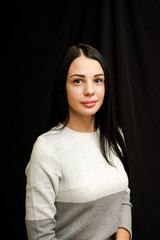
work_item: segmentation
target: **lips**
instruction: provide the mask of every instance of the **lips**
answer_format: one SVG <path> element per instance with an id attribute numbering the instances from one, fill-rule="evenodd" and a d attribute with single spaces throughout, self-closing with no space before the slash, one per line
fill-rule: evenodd
<path id="1" fill-rule="evenodd" d="M 86 100 L 88 101 L 83 101 L 82 104 L 86 107 L 91 108 L 95 106 L 97 101 L 98 100 Z"/>

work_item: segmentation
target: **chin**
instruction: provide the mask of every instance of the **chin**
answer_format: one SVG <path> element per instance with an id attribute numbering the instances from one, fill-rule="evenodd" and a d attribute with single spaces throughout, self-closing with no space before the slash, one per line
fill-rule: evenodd
<path id="1" fill-rule="evenodd" d="M 82 115 L 87 116 L 92 116 L 96 114 L 98 110 L 96 111 L 97 110 L 92 111 L 94 110 L 89 110 L 91 111 L 86 111 L 82 113 Z"/>

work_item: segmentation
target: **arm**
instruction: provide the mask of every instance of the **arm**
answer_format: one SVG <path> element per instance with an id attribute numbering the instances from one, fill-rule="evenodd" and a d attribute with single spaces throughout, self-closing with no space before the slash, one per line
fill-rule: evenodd
<path id="1" fill-rule="evenodd" d="M 54 204 L 56 195 L 57 195 L 59 183 L 59 179 L 61 176 L 61 171 L 60 167 L 58 154 L 53 144 L 43 137 L 37 139 L 34 145 L 29 163 L 26 169 L 27 182 L 26 189 L 26 226 L 27 230 L 28 240 L 37 240 L 41 239 L 50 240 L 56 240 L 55 226 L 56 222 L 54 217 L 56 213 L 56 209 Z"/>
<path id="2" fill-rule="evenodd" d="M 117 231 L 115 240 L 130 240 L 132 238 L 131 221 L 131 210 L 132 204 L 130 202 L 130 189 L 128 188 L 124 195 L 124 197 L 121 206 L 121 210 L 119 222 L 119 226 Z"/>
<path id="3" fill-rule="evenodd" d="M 131 223 L 131 210 L 132 204 L 130 202 L 130 189 L 128 188 L 124 195 L 123 201 L 121 205 L 121 212 L 119 221 L 119 225 L 118 229 L 116 233 L 115 240 L 130 240 L 132 238 Z M 125 141 L 122 129 L 119 129 L 121 134 L 124 141 L 125 143 Z"/>
<path id="4" fill-rule="evenodd" d="M 117 233 L 116 231 L 116 236 L 115 240 L 130 240 L 130 233 L 128 232 L 129 231 L 123 228 L 118 228 Z"/>

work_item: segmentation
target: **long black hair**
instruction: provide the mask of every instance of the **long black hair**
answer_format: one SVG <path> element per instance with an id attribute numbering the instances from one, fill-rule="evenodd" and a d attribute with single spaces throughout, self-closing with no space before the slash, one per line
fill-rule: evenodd
<path id="1" fill-rule="evenodd" d="M 53 98 L 51 110 L 51 119 L 50 124 L 52 127 L 56 126 L 60 123 L 64 122 L 67 124 L 69 120 L 69 111 L 67 98 L 66 91 L 66 80 L 68 71 L 71 64 L 73 60 L 83 54 L 84 55 L 89 58 L 97 60 L 101 65 L 104 72 L 105 80 L 105 94 L 103 103 L 101 107 L 95 115 L 95 122 L 96 128 L 99 128 L 100 132 L 100 145 L 102 153 L 105 158 L 109 164 L 114 165 L 109 159 L 108 155 L 107 146 L 114 151 L 121 160 L 127 172 L 128 171 L 127 162 L 127 151 L 125 142 L 122 133 L 121 129 L 118 124 L 114 117 L 112 107 L 111 88 L 111 84 L 110 75 L 104 58 L 98 50 L 91 46 L 86 44 L 81 43 L 70 47 L 66 50 L 59 63 L 57 69 L 54 80 Z"/>

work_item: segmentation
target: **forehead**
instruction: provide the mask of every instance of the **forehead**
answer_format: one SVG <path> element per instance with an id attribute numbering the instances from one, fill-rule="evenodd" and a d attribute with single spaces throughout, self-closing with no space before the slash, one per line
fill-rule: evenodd
<path id="1" fill-rule="evenodd" d="M 73 73 L 81 74 L 85 74 L 83 75 L 89 74 L 93 74 L 93 75 L 101 73 L 105 74 L 104 73 L 103 69 L 101 65 L 97 60 L 89 58 L 83 55 L 80 56 L 75 59 L 74 59 L 69 68 L 68 73 L 69 74 L 75 74 Z"/>

